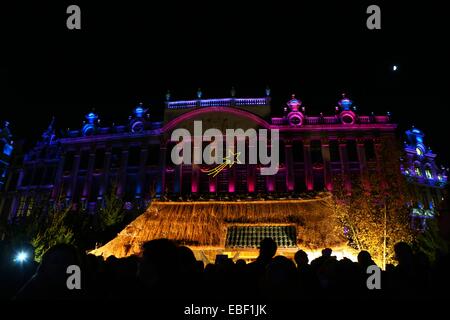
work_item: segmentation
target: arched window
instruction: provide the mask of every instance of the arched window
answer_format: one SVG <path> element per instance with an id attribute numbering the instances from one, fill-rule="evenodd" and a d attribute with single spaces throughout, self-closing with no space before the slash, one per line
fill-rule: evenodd
<path id="1" fill-rule="evenodd" d="M 433 175 L 430 167 L 428 165 L 425 169 L 425 175 L 427 179 L 432 179 L 433 177 Z"/>
<path id="2" fill-rule="evenodd" d="M 423 176 L 422 169 L 419 167 L 421 166 L 415 165 L 415 172 L 416 176 L 422 177 Z"/>
<path id="3" fill-rule="evenodd" d="M 421 148 L 419 147 L 417 147 L 416 149 L 416 153 L 420 158 L 423 154 L 423 152 Z"/>

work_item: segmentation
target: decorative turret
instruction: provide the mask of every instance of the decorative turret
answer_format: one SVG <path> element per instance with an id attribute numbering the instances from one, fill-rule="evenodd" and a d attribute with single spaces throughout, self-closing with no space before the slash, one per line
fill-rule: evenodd
<path id="1" fill-rule="evenodd" d="M 354 111 L 353 112 L 351 106 L 352 108 L 353 102 L 348 98 L 347 98 L 345 93 L 342 94 L 342 99 L 338 101 L 339 108 L 338 106 L 335 111 L 340 111 L 340 112 L 339 116 L 342 123 L 346 125 L 350 125 L 355 124 L 356 120 L 356 115 Z M 355 106 L 353 109 L 356 110 Z"/>
<path id="2" fill-rule="evenodd" d="M 144 109 L 143 104 L 139 102 L 139 105 L 133 110 L 134 116 L 130 117 L 130 121 L 129 124 L 131 132 L 136 133 L 142 132 L 144 129 L 144 115 L 148 110 L 149 109 Z"/>
<path id="3" fill-rule="evenodd" d="M 136 118 L 142 118 L 144 114 L 148 109 L 144 109 L 143 106 L 142 101 L 134 110 L 134 114 Z"/>
<path id="4" fill-rule="evenodd" d="M 296 112 L 294 111 L 299 111 L 300 105 L 301 107 L 302 101 L 300 100 L 295 98 L 295 94 L 292 94 L 292 96 L 291 100 L 288 101 L 287 105 L 289 106 L 290 110 Z"/>
<path id="5" fill-rule="evenodd" d="M 97 127 L 97 123 L 101 120 L 98 119 L 98 115 L 93 112 L 89 112 L 85 117 L 87 120 L 87 124 L 85 120 L 82 130 L 83 137 L 84 136 L 93 135 L 95 132 Z"/>
<path id="6" fill-rule="evenodd" d="M 339 106 L 340 106 L 342 111 L 352 110 L 351 109 L 351 107 L 353 103 L 349 98 L 347 98 L 345 93 L 342 94 L 342 99 L 338 101 Z"/>
<path id="7" fill-rule="evenodd" d="M 407 147 L 414 150 L 417 156 L 421 157 L 427 152 L 427 148 L 424 144 L 424 134 L 421 130 L 417 129 L 413 126 L 411 130 L 406 130 L 407 141 L 405 142 Z"/>
<path id="8" fill-rule="evenodd" d="M 290 125 L 298 127 L 303 125 L 304 116 L 303 113 L 299 110 L 302 104 L 301 100 L 295 98 L 295 94 L 292 94 L 292 98 L 288 101 L 287 105 L 290 111 L 287 115 L 287 118 Z"/>

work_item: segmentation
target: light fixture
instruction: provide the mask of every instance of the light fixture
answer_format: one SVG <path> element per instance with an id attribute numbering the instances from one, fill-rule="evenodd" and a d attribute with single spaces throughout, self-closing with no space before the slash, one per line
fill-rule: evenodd
<path id="1" fill-rule="evenodd" d="M 15 257 L 14 261 L 18 263 L 23 263 L 27 261 L 28 259 L 28 253 L 24 251 L 21 251 L 17 253 Z"/>

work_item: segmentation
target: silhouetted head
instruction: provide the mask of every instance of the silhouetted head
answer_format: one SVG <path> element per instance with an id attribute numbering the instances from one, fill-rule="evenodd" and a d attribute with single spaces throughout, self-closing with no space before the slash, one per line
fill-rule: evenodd
<path id="1" fill-rule="evenodd" d="M 302 266 L 307 265 L 309 261 L 308 256 L 306 252 L 302 250 L 298 250 L 295 254 L 294 259 L 297 265 L 298 266 Z"/>
<path id="2" fill-rule="evenodd" d="M 171 279 L 178 268 L 178 252 L 175 243 L 167 239 L 158 239 L 149 241 L 143 244 L 143 251 L 142 258 L 139 265 L 139 278 L 143 280 L 148 285 L 152 285 L 159 281 L 164 280 Z"/>
<path id="3" fill-rule="evenodd" d="M 277 249 L 277 245 L 275 241 L 271 238 L 265 238 L 261 241 L 260 246 L 260 250 L 259 257 L 263 259 L 271 259 L 276 253 Z"/>
<path id="4" fill-rule="evenodd" d="M 410 263 L 412 262 L 413 254 L 411 247 L 406 243 L 404 242 L 400 242 L 396 244 L 395 244 L 394 248 L 395 256 L 396 260 L 400 263 L 398 264 Z"/>
<path id="5" fill-rule="evenodd" d="M 326 248 L 322 250 L 322 256 L 327 257 L 331 257 L 332 251 L 332 249 L 330 248 Z"/>
<path id="6" fill-rule="evenodd" d="M 287 294 L 292 292 L 292 290 L 296 284 L 297 276 L 297 270 L 294 263 L 289 259 L 283 256 L 275 256 L 267 266 L 264 278 L 264 285 L 270 295 L 274 294 L 278 297 L 282 297 Z"/>
<path id="7" fill-rule="evenodd" d="M 371 256 L 369 252 L 365 250 L 361 250 L 363 251 L 360 251 L 357 257 L 358 261 L 359 264 L 364 265 L 371 265 L 373 261 Z"/>
<path id="8" fill-rule="evenodd" d="M 239 267 L 245 267 L 246 265 L 246 261 L 242 259 L 238 259 L 236 262 L 236 266 Z"/>
<path id="9" fill-rule="evenodd" d="M 181 269 L 181 271 L 193 271 L 196 267 L 196 259 L 194 254 L 192 250 L 189 248 L 185 246 L 181 246 L 177 248 L 178 257 L 178 261 Z"/>

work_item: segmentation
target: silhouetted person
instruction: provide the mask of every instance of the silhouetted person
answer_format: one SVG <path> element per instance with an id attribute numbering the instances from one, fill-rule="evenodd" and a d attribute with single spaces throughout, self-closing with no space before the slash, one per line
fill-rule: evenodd
<path id="1" fill-rule="evenodd" d="M 376 265 L 376 264 L 373 260 L 369 252 L 364 250 L 361 250 L 357 256 L 358 264 L 363 272 L 366 272 L 367 268 L 372 265 Z"/>
<path id="2" fill-rule="evenodd" d="M 258 263 L 263 265 L 267 265 L 275 255 L 277 250 L 277 245 L 275 241 L 271 238 L 264 238 L 261 242 L 260 244 L 259 255 L 256 261 Z"/>
<path id="3" fill-rule="evenodd" d="M 308 256 L 306 252 L 302 250 L 298 250 L 294 255 L 294 259 L 297 265 L 298 274 L 299 278 L 299 284 L 300 290 L 299 294 L 306 296 L 310 296 L 316 293 L 318 286 L 318 280 L 316 274 L 312 270 L 311 266 L 308 264 L 309 260 Z"/>
<path id="4" fill-rule="evenodd" d="M 149 241 L 143 244 L 143 253 L 139 264 L 138 273 L 138 278 L 142 285 L 146 295 L 150 296 L 154 298 L 159 298 L 163 299 L 175 293 L 174 286 L 175 288 L 179 277 L 178 251 L 175 243 L 167 239 L 158 239 Z"/>
<path id="5" fill-rule="evenodd" d="M 398 265 L 395 267 L 393 275 L 393 289 L 399 296 L 412 295 L 414 294 L 414 288 L 416 284 L 416 276 L 414 264 L 414 257 L 413 252 L 411 248 L 406 242 L 400 242 L 394 245 L 395 258 L 398 262 Z"/>
<path id="6" fill-rule="evenodd" d="M 269 264 L 276 253 L 277 249 L 277 245 L 275 241 L 271 238 L 264 238 L 260 243 L 259 255 L 256 260 L 248 265 L 248 277 L 249 285 L 253 294 L 257 294 L 258 290 L 261 286 L 261 281 L 264 275 L 266 266 Z"/>
<path id="7" fill-rule="evenodd" d="M 332 255 L 332 249 L 328 248 L 322 249 L 322 255 L 311 262 L 311 267 L 313 271 L 317 276 L 319 280 L 320 286 L 325 289 L 332 288 L 336 280 L 336 272 L 337 264 L 336 257 Z"/>
<path id="8" fill-rule="evenodd" d="M 178 259 L 178 263 L 180 275 L 180 279 L 179 288 L 183 291 L 185 296 L 197 296 L 198 284 L 201 280 L 202 274 L 202 267 L 200 270 L 197 261 L 193 252 L 191 249 L 185 246 L 181 246 L 177 248 Z"/>
<path id="9" fill-rule="evenodd" d="M 311 261 L 311 265 L 314 270 L 317 270 L 323 264 L 330 259 L 331 259 L 332 255 L 332 249 L 328 248 L 326 248 L 321 251 L 322 255 L 319 257 Z"/>
<path id="10" fill-rule="evenodd" d="M 277 256 L 271 260 L 267 266 L 262 282 L 263 296 L 272 300 L 293 300 L 298 292 L 298 274 L 294 263 L 289 259 L 283 256 Z"/>
<path id="11" fill-rule="evenodd" d="M 308 262 L 310 261 L 306 252 L 302 250 L 299 250 L 295 253 L 294 258 L 294 259 L 297 265 L 298 270 L 299 269 L 303 267 L 309 267 Z"/>

